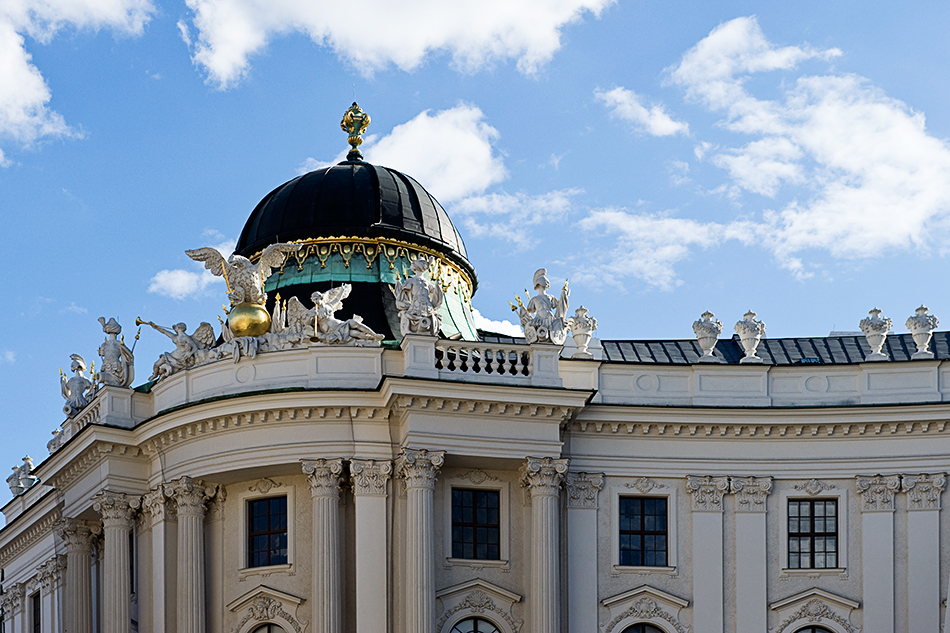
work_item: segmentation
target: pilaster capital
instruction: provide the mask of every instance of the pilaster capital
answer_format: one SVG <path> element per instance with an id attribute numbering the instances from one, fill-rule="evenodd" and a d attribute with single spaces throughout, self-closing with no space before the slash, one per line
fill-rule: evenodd
<path id="1" fill-rule="evenodd" d="M 401 455 L 397 458 L 397 472 L 399 476 L 405 479 L 407 490 L 416 489 L 434 490 L 437 472 L 444 462 L 445 451 L 429 451 L 424 449 L 418 450 L 403 448 Z"/>
<path id="2" fill-rule="evenodd" d="M 564 481 L 567 493 L 568 508 L 587 508 L 596 509 L 598 505 L 598 492 L 602 489 L 604 481 L 604 474 L 600 473 L 572 472 L 567 472 L 564 477 Z"/>
<path id="3" fill-rule="evenodd" d="M 178 514 L 175 505 L 169 503 L 162 488 L 160 487 L 143 495 L 142 500 L 142 510 L 150 518 L 153 525 L 162 521 L 174 520 Z"/>
<path id="4" fill-rule="evenodd" d="M 21 612 L 23 608 L 25 599 L 26 587 L 24 583 L 17 583 L 5 588 L 4 594 L 0 598 L 0 606 L 4 613 L 9 613 L 16 614 Z"/>
<path id="5" fill-rule="evenodd" d="M 740 512 L 766 512 L 766 500 L 773 487 L 771 477 L 747 477 L 743 478 L 730 478 L 730 492 L 735 495 L 737 504 L 736 509 Z"/>
<path id="6" fill-rule="evenodd" d="M 306 474 L 310 489 L 313 497 L 326 497 L 339 498 L 340 488 L 340 480 L 343 469 L 343 459 L 317 459 L 315 460 L 302 460 L 302 470 Z"/>
<path id="7" fill-rule="evenodd" d="M 224 504 L 227 497 L 226 487 L 218 483 L 214 496 L 206 503 L 207 509 L 206 522 L 213 523 L 223 518 Z"/>
<path id="8" fill-rule="evenodd" d="M 58 588 L 62 582 L 65 569 L 67 564 L 65 555 L 55 555 L 42 564 L 38 569 L 38 576 L 43 593 L 45 595 Z"/>
<path id="9" fill-rule="evenodd" d="M 350 472 L 355 496 L 387 496 L 387 482 L 392 474 L 393 470 L 392 462 L 385 460 L 350 460 Z"/>
<path id="10" fill-rule="evenodd" d="M 102 516 L 104 528 L 110 528 L 131 529 L 133 516 L 141 506 L 141 496 L 103 490 L 94 497 L 93 508 Z"/>
<path id="11" fill-rule="evenodd" d="M 562 481 L 568 469 L 569 459 L 563 459 L 527 457 L 520 471 L 520 478 L 522 485 L 528 488 L 531 496 L 557 496 Z"/>
<path id="12" fill-rule="evenodd" d="M 856 481 L 857 492 L 862 498 L 861 508 L 862 512 L 885 511 L 894 511 L 894 493 L 900 490 L 901 484 L 901 479 L 899 475 L 887 476 L 876 475 L 874 476 L 857 476 Z"/>
<path id="13" fill-rule="evenodd" d="M 172 499 L 176 502 L 178 515 L 204 516 L 206 509 L 205 503 L 214 496 L 217 490 L 215 486 L 207 484 L 201 480 L 185 476 L 163 485 L 162 489 L 166 497 Z"/>
<path id="14" fill-rule="evenodd" d="M 56 534 L 65 542 L 67 553 L 76 553 L 91 554 L 93 543 L 97 536 L 101 531 L 101 526 L 97 524 L 74 518 L 63 518 L 57 524 L 55 528 Z"/>
<path id="15" fill-rule="evenodd" d="M 908 510 L 941 510 L 941 495 L 946 485 L 946 478 L 944 472 L 931 475 L 927 474 L 911 475 L 903 475 L 902 480 L 902 490 L 907 493 L 908 501 Z"/>
<path id="16" fill-rule="evenodd" d="M 722 500 L 724 495 L 729 489 L 729 477 L 697 476 L 688 475 L 686 485 L 687 492 L 692 496 L 692 511 L 702 511 L 723 512 Z"/>

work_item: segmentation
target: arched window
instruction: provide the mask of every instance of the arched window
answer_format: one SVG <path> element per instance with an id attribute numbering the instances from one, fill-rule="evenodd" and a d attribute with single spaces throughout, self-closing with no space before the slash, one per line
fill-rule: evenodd
<path id="1" fill-rule="evenodd" d="M 661 630 L 649 624 L 643 623 L 638 623 L 626 628 L 622 633 L 664 633 Z"/>
<path id="2" fill-rule="evenodd" d="M 803 628 L 796 631 L 795 633 L 833 633 L 825 628 L 817 626 L 811 626 L 809 627 Z"/>
<path id="3" fill-rule="evenodd" d="M 251 632 L 254 633 L 286 633 L 284 629 L 279 626 L 275 624 L 265 624 L 258 627 Z"/>
<path id="4" fill-rule="evenodd" d="M 500 633 L 499 629 L 486 620 L 475 617 L 467 618 L 459 622 L 452 628 L 451 633 Z"/>

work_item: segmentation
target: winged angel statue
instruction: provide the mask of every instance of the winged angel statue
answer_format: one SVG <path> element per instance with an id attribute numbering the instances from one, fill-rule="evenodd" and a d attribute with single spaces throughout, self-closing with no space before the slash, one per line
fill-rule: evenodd
<path id="1" fill-rule="evenodd" d="M 357 315 L 350 319 L 344 321 L 336 318 L 334 313 L 342 308 L 342 301 L 349 296 L 353 286 L 349 284 L 344 284 L 324 292 L 314 292 L 311 297 L 315 305 L 311 312 L 315 320 L 315 338 L 320 342 L 326 344 L 344 344 L 367 345 L 378 344 L 385 336 L 376 333 L 362 323 L 362 319 Z"/>
<path id="2" fill-rule="evenodd" d="M 300 244 L 276 243 L 265 248 L 257 264 L 252 263 L 248 258 L 234 253 L 226 261 L 219 251 L 211 247 L 187 250 L 186 254 L 194 260 L 204 263 L 206 269 L 215 275 L 224 277 L 228 287 L 228 295 L 232 306 L 247 302 L 265 304 L 266 296 L 262 286 L 271 275 L 273 270 L 282 266 L 288 253 L 295 252 L 301 248 Z"/>

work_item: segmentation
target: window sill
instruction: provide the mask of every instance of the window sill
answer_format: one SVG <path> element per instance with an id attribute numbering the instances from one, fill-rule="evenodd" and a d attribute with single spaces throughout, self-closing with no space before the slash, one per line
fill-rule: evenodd
<path id="1" fill-rule="evenodd" d="M 832 576 L 839 576 L 843 578 L 847 578 L 847 568 L 783 568 L 781 571 L 781 576 L 794 577 L 809 577 Z"/>
<path id="2" fill-rule="evenodd" d="M 446 569 L 453 567 L 468 567 L 476 569 L 487 568 L 499 568 L 506 571 L 510 570 L 510 565 L 508 560 L 489 560 L 465 559 L 447 558 L 445 564 Z"/>
<path id="3" fill-rule="evenodd" d="M 656 574 L 673 576 L 677 576 L 677 567 L 643 566 L 630 566 L 612 565 L 612 574 L 616 575 L 623 574 L 630 574 L 647 575 Z"/>
<path id="4" fill-rule="evenodd" d="M 295 575 L 292 564 L 284 564 L 282 565 L 276 565 L 244 568 L 238 570 L 239 580 L 242 581 L 251 576 L 256 576 L 267 577 L 276 574 L 292 576 Z"/>

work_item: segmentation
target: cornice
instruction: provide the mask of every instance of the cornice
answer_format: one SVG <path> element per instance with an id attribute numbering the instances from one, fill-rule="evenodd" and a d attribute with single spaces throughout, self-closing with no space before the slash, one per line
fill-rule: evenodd
<path id="1" fill-rule="evenodd" d="M 58 508 L 54 509 L 39 520 L 31 524 L 28 528 L 0 550 L 0 567 L 5 567 L 22 552 L 44 537 L 50 534 L 62 517 L 62 513 Z"/>
<path id="2" fill-rule="evenodd" d="M 846 438 L 887 436 L 898 437 L 932 436 L 950 435 L 950 421 L 928 422 L 854 423 L 751 424 L 704 422 L 681 423 L 619 422 L 574 420 L 570 426 L 571 433 L 594 434 L 605 434 L 641 437 L 645 436 L 690 437 L 718 437 L 758 439 L 765 438 L 773 439 Z"/>
<path id="3" fill-rule="evenodd" d="M 396 396 L 393 401 L 393 409 L 398 412 L 415 411 L 440 412 L 444 414 L 481 415 L 503 416 L 521 418 L 549 419 L 561 421 L 568 420 L 573 414 L 576 408 L 557 405 L 531 404 L 520 402 L 507 402 L 503 400 L 489 400 L 453 398 L 440 398 L 416 396 Z"/>
<path id="4" fill-rule="evenodd" d="M 137 446 L 131 443 L 123 443 L 100 440 L 93 438 L 90 445 L 74 456 L 62 467 L 49 476 L 46 483 L 59 490 L 63 490 L 95 466 L 106 456 L 136 458 L 142 454 L 142 450 Z"/>

